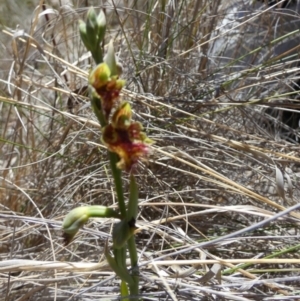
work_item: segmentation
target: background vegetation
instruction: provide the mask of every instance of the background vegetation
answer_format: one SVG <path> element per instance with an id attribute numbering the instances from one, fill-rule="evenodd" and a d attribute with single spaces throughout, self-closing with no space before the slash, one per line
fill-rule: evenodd
<path id="1" fill-rule="evenodd" d="M 141 270 L 142 300 L 297 300 L 299 296 L 299 213 L 295 211 L 269 223 L 229 238 L 224 236 L 255 225 L 299 203 L 299 145 L 296 141 L 300 131 L 267 110 L 271 108 L 297 113 L 299 103 L 296 94 L 298 76 L 297 57 L 292 57 L 294 64 L 289 66 L 281 57 L 272 56 L 273 39 L 265 41 L 263 50 L 270 54 L 257 69 L 243 66 L 242 71 L 230 69 L 211 51 L 212 43 L 220 33 L 217 29 L 229 2 L 188 0 L 176 1 L 102 1 L 72 1 L 7 1 L 2 7 L 0 102 L 0 161 L 1 165 L 0 256 L 0 300 L 118 300 L 118 280 L 105 262 L 103 251 L 106 240 L 110 243 L 113 220 L 92 220 L 69 246 L 64 247 L 61 235 L 62 219 L 71 209 L 84 204 L 115 205 L 115 198 L 105 150 L 100 141 L 99 128 L 86 97 L 87 74 L 91 68 L 92 60 L 81 43 L 78 32 L 78 18 L 84 18 L 90 4 L 103 9 L 107 16 L 109 33 L 115 44 L 127 84 L 122 97 L 132 103 L 136 120 L 142 122 L 149 137 L 156 141 L 149 163 L 139 165 L 137 178 L 141 189 L 137 239 Z M 246 42 L 242 37 L 235 45 L 235 50 Z M 202 243 L 218 238 L 217 242 L 201 247 Z M 253 16 L 249 15 L 242 21 L 248 24 Z M 236 259 L 234 263 L 218 261 Z M 232 65 L 240 63 L 231 58 Z M 160 258 L 156 264 L 150 260 Z M 237 33 L 234 27 L 229 33 Z"/>

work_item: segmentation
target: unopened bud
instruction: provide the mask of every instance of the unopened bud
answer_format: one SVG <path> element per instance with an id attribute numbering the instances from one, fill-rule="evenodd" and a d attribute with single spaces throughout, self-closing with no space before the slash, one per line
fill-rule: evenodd
<path id="1" fill-rule="evenodd" d="M 66 216 L 63 222 L 63 234 L 64 240 L 66 245 L 70 243 L 76 234 L 83 225 L 87 222 L 89 218 L 93 217 L 104 218 L 119 218 L 120 216 L 116 211 L 110 208 L 104 206 L 100 206 L 94 205 L 96 206 L 86 206 L 78 207 L 70 211 Z"/>
<path id="2" fill-rule="evenodd" d="M 89 84 L 93 86 L 96 89 L 98 89 L 102 87 L 107 84 L 110 79 L 111 72 L 107 64 L 106 63 L 102 63 L 98 65 L 97 65 L 90 74 L 89 77 Z"/>
<path id="3" fill-rule="evenodd" d="M 86 25 L 84 21 L 80 20 L 79 21 L 79 31 L 81 39 L 87 49 L 90 50 L 92 49 L 92 45 L 91 45 L 87 36 Z"/>
<path id="4" fill-rule="evenodd" d="M 104 12 L 101 10 L 97 18 L 98 35 L 98 41 L 101 42 L 103 41 L 105 35 L 106 27 L 106 18 Z"/>
<path id="5" fill-rule="evenodd" d="M 98 31 L 97 16 L 95 11 L 93 7 L 91 7 L 88 12 L 87 16 L 86 29 L 86 33 L 88 40 L 89 43 L 91 47 L 92 48 L 88 50 L 94 51 L 99 45 L 98 35 Z"/>

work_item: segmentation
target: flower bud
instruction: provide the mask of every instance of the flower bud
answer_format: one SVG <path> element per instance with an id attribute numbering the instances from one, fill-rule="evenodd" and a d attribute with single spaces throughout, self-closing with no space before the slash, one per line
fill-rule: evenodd
<path id="1" fill-rule="evenodd" d="M 93 86 L 96 90 L 101 88 L 107 84 L 110 79 L 111 72 L 109 67 L 106 63 L 102 63 L 98 65 L 97 65 L 91 73 L 90 72 L 89 79 L 89 84 Z"/>
<path id="2" fill-rule="evenodd" d="M 106 29 L 106 20 L 104 12 L 103 13 L 102 9 L 97 17 L 98 36 L 98 42 L 102 42 L 104 38 Z"/>
<path id="3" fill-rule="evenodd" d="M 66 216 L 63 222 L 63 235 L 64 241 L 66 245 L 70 243 L 76 234 L 83 225 L 87 222 L 89 218 L 93 217 L 104 218 L 120 218 L 119 214 L 111 208 L 103 206 L 99 206 L 95 205 L 96 206 L 86 206 L 78 207 L 70 211 Z"/>
<path id="4" fill-rule="evenodd" d="M 91 7 L 88 12 L 87 15 L 86 30 L 86 34 L 91 48 L 88 50 L 93 51 L 99 46 L 98 33 L 98 29 L 97 16 L 95 11 L 93 7 Z"/>
<path id="5" fill-rule="evenodd" d="M 92 45 L 91 45 L 87 36 L 86 25 L 84 21 L 80 20 L 79 21 L 79 31 L 81 39 L 85 46 L 88 50 L 92 49 Z"/>

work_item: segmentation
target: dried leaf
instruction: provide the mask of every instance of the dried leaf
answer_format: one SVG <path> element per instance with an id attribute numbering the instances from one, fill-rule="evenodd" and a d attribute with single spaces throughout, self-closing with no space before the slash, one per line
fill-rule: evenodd
<path id="1" fill-rule="evenodd" d="M 215 277 L 219 281 L 217 282 L 221 283 L 221 265 L 217 263 L 212 266 L 212 267 L 199 281 L 204 284 L 206 283 Z"/>

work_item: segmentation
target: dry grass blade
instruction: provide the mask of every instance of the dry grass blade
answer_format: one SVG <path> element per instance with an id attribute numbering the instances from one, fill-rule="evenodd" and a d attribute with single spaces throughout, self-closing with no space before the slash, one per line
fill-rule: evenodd
<path id="1" fill-rule="evenodd" d="M 1 272 L 6 272 L 29 271 L 47 271 L 56 270 L 63 271 L 82 272 L 99 271 L 104 270 L 109 268 L 109 265 L 106 263 L 97 263 L 71 262 L 62 262 L 44 261 L 13 259 L 14 260 L 9 260 L 1 262 L 0 269 Z"/>

